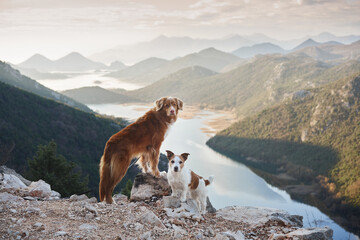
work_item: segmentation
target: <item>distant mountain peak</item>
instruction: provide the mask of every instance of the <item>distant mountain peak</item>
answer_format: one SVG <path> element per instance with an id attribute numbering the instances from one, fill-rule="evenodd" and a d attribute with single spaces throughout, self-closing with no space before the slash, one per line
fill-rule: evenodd
<path id="1" fill-rule="evenodd" d="M 291 50 L 294 51 L 299 50 L 306 47 L 316 46 L 322 44 L 320 43 L 315 41 L 311 38 L 308 39 L 293 49 Z"/>

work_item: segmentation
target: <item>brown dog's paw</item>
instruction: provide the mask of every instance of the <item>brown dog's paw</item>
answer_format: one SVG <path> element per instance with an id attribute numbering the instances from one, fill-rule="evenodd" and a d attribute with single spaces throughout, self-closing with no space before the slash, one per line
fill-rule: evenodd
<path id="1" fill-rule="evenodd" d="M 161 176 L 160 172 L 157 170 L 154 174 L 154 175 L 156 178 L 160 178 Z"/>

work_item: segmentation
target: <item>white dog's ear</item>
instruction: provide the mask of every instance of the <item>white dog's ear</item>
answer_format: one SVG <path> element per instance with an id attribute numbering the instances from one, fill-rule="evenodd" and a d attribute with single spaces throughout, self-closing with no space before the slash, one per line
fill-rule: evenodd
<path id="1" fill-rule="evenodd" d="M 177 98 L 176 97 L 178 108 L 179 110 L 183 110 L 183 101 Z"/>
<path id="2" fill-rule="evenodd" d="M 189 153 L 188 153 L 182 153 L 181 155 L 185 162 L 187 159 L 189 154 L 190 155 Z"/>
<path id="3" fill-rule="evenodd" d="M 169 150 L 166 150 L 167 154 L 167 158 L 170 160 L 172 157 L 173 155 L 174 157 L 174 153 Z"/>
<path id="4" fill-rule="evenodd" d="M 156 110 L 157 111 L 161 110 L 161 109 L 163 106 L 166 99 L 164 96 L 163 98 L 161 98 L 157 100 L 156 100 L 154 104 L 155 104 Z"/>

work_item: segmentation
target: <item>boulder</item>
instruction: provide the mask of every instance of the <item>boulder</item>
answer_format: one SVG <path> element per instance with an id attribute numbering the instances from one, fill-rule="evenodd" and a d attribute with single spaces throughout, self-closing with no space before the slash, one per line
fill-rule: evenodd
<path id="1" fill-rule="evenodd" d="M 298 229 L 287 234 L 286 233 L 286 237 L 302 240 L 332 240 L 333 238 L 333 230 L 327 227 L 323 227 L 321 228 L 308 228 Z"/>
<path id="2" fill-rule="evenodd" d="M 153 226 L 154 227 L 156 226 L 160 228 L 165 229 L 165 227 L 161 221 L 152 211 L 149 211 L 140 216 L 141 217 L 137 220 L 140 222 L 144 224 L 149 224 Z"/>
<path id="3" fill-rule="evenodd" d="M 50 185 L 45 182 L 46 181 L 40 180 L 39 181 L 33 182 L 28 186 L 28 190 L 30 194 L 30 196 L 40 198 L 48 198 L 50 197 L 52 193 Z"/>
<path id="4" fill-rule="evenodd" d="M 230 206 L 218 210 L 216 214 L 217 217 L 221 217 L 225 219 L 237 222 L 244 222 L 250 225 L 255 226 L 260 226 L 266 223 L 271 222 L 278 222 L 285 226 L 286 225 L 297 227 L 302 227 L 302 216 L 295 215 L 291 215 L 285 211 L 277 209 L 260 207 L 250 207 Z"/>
<path id="5" fill-rule="evenodd" d="M 9 174 L 13 175 L 20 179 L 22 183 L 23 182 L 26 186 L 29 186 L 31 183 L 32 182 L 26 179 L 22 176 L 20 174 L 16 173 L 16 171 L 7 167 L 3 165 L 4 166 L 0 166 L 0 173 Z"/>
<path id="6" fill-rule="evenodd" d="M 28 187 L 16 176 L 11 174 L 1 173 L 0 174 L 0 189 L 22 189 Z"/>
<path id="7" fill-rule="evenodd" d="M 148 200 L 153 196 L 159 197 L 159 198 L 163 196 L 170 195 L 171 191 L 171 188 L 167 180 L 166 174 L 161 174 L 161 178 L 157 178 L 147 173 L 140 173 L 135 177 L 131 193 L 130 201 L 141 201 Z"/>

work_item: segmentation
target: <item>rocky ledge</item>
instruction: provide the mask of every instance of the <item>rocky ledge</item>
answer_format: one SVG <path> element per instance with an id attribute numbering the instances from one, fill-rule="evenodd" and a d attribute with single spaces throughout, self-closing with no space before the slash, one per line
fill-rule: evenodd
<path id="1" fill-rule="evenodd" d="M 332 239 L 332 230 L 328 228 L 302 228 L 302 216 L 290 215 L 284 211 L 275 209 L 233 206 L 215 210 L 208 201 L 208 213 L 204 215 L 199 215 L 192 200 L 182 203 L 170 196 L 162 196 L 168 189 L 163 179 L 155 179 L 149 175 L 143 174 L 137 179 L 141 178 L 141 182 L 134 182 L 133 195 L 139 188 L 143 194 L 142 198 L 136 197 L 136 201 L 129 201 L 126 196 L 118 194 L 114 196 L 114 204 L 99 203 L 96 198 L 89 198 L 84 195 L 79 196 L 74 195 L 67 199 L 51 197 L 47 193 L 43 195 L 39 189 L 36 195 L 31 195 L 29 189 L 16 189 L 15 183 L 8 179 L 12 179 L 16 182 L 21 180 L 14 175 L 4 177 L 4 173 L 0 173 L 0 239 Z"/>

